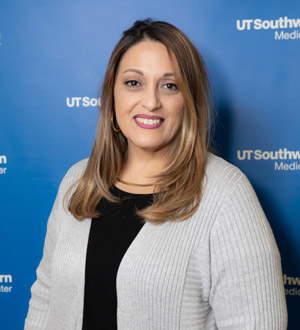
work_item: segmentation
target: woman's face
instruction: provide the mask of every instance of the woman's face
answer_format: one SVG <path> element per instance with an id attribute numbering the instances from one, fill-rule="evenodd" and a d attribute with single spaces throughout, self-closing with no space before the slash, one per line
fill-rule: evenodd
<path id="1" fill-rule="evenodd" d="M 159 42 L 145 40 L 129 48 L 123 56 L 118 67 L 114 89 L 114 99 L 116 116 L 119 127 L 128 141 L 128 148 L 132 151 L 136 151 L 142 149 L 146 151 L 156 151 L 166 149 L 171 143 L 178 132 L 183 119 L 184 104 L 184 100 L 180 91 L 178 90 L 174 67 L 165 45 Z"/>

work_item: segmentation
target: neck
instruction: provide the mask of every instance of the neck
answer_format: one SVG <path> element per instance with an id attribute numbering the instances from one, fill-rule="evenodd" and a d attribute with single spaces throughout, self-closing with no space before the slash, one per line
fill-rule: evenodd
<path id="1" fill-rule="evenodd" d="M 158 151 L 147 151 L 138 149 L 133 151 L 131 147 L 128 151 L 123 168 L 121 172 L 119 177 L 125 181 L 134 182 L 142 184 L 147 184 L 152 183 L 156 180 L 153 177 L 161 173 L 166 166 L 165 153 Z"/>
<path id="2" fill-rule="evenodd" d="M 115 185 L 119 188 L 126 191 L 134 193 L 153 193 L 154 185 L 156 180 L 155 176 L 161 173 L 161 172 L 165 167 L 166 163 L 165 156 L 161 151 L 154 152 L 137 149 L 132 150 L 132 148 L 129 148 L 127 154 L 124 165 L 119 175 L 120 179 L 127 182 L 134 183 L 142 185 L 152 185 L 150 186 L 130 186 L 123 184 L 120 182 L 116 182 Z"/>

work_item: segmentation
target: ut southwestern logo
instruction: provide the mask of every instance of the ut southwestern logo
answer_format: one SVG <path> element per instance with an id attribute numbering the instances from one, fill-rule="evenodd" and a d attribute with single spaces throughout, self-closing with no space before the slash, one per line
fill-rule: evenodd
<path id="1" fill-rule="evenodd" d="M 88 97 L 84 96 L 86 97 L 67 97 L 66 99 L 66 103 L 67 107 L 71 108 L 88 107 L 97 107 L 101 105 L 101 99 L 99 98 L 92 98 Z"/>
<path id="2" fill-rule="evenodd" d="M 0 275 L 0 293 L 10 293 L 12 289 L 12 286 L 8 285 L 6 285 L 12 283 L 12 275 Z"/>
<path id="3" fill-rule="evenodd" d="M 283 281 L 285 288 L 285 295 L 296 296 L 300 296 L 300 279 L 299 277 L 295 277 L 287 276 L 285 273 L 283 276 Z"/>
<path id="4" fill-rule="evenodd" d="M 7 168 L 8 167 L 2 167 L 3 163 L 4 165 L 7 164 L 7 157 L 4 155 L 0 155 L 0 175 L 2 174 L 6 174 Z"/>
<path id="5" fill-rule="evenodd" d="M 237 150 L 237 159 L 242 161 L 247 160 L 255 160 L 259 161 L 264 160 L 276 160 L 274 163 L 274 170 L 282 170 L 286 171 L 291 170 L 300 170 L 300 162 L 295 161 L 300 160 L 300 150 L 292 151 L 286 148 L 282 148 L 275 151 L 264 151 L 259 149 L 255 150 Z M 293 161 L 295 162 L 283 162 L 288 160 L 289 161 Z"/>
<path id="6" fill-rule="evenodd" d="M 286 32 L 283 30 L 289 29 L 296 29 L 300 28 L 300 18 L 288 18 L 286 15 L 285 17 L 281 17 L 277 19 L 263 20 L 259 18 L 253 19 L 245 19 L 236 21 L 236 27 L 238 31 L 250 30 L 254 29 L 255 30 L 281 30 L 283 31 L 275 31 L 274 36 L 275 40 L 300 39 L 300 30 L 295 30 L 291 32 Z"/>

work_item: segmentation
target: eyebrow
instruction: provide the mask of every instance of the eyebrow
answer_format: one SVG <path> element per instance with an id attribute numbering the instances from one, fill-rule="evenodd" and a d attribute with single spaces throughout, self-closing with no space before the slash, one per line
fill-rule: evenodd
<path id="1" fill-rule="evenodd" d="M 130 72 L 134 72 L 139 74 L 143 76 L 143 72 L 139 70 L 135 69 L 128 69 L 126 70 L 122 73 Z M 163 77 L 174 76 L 175 76 L 175 73 L 169 72 L 168 72 L 164 74 Z"/>

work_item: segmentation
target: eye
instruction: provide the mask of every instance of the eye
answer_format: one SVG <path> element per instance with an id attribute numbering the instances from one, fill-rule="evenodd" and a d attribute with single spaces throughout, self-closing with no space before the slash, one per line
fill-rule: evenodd
<path id="1" fill-rule="evenodd" d="M 176 84 L 174 83 L 168 83 L 164 85 L 164 87 L 170 90 L 176 91 L 177 89 L 178 91 L 178 88 Z"/>
<path id="2" fill-rule="evenodd" d="M 129 80 L 125 82 L 125 86 L 126 85 L 130 87 L 135 87 L 139 85 L 140 83 L 138 81 L 134 80 Z"/>

